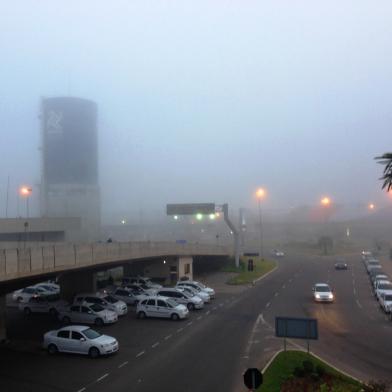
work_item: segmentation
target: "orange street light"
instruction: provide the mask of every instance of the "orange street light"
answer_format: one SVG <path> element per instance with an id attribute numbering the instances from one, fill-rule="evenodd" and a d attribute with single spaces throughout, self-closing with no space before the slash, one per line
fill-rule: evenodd
<path id="1" fill-rule="evenodd" d="M 323 197 L 321 200 L 321 204 L 324 206 L 329 206 L 331 203 L 331 199 L 328 197 Z"/>
<path id="2" fill-rule="evenodd" d="M 26 196 L 28 197 L 32 192 L 32 188 L 30 187 L 24 186 L 20 188 L 20 191 L 19 191 L 22 196 Z"/>
<path id="3" fill-rule="evenodd" d="M 258 199 L 262 199 L 265 195 L 266 193 L 264 189 L 263 188 L 259 188 L 256 192 L 256 196 Z"/>
<path id="4" fill-rule="evenodd" d="M 374 203 L 369 203 L 368 208 L 370 210 L 374 210 L 375 208 L 375 207 Z"/>

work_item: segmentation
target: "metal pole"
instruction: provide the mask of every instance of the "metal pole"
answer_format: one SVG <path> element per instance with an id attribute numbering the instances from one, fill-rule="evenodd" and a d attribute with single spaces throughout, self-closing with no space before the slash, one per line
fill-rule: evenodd
<path id="1" fill-rule="evenodd" d="M 29 197 L 27 194 L 26 199 L 26 215 L 28 219 L 29 217 Z"/>
<path id="2" fill-rule="evenodd" d="M 6 218 L 8 218 L 8 211 L 9 195 L 9 191 L 10 181 L 10 177 L 8 174 L 7 183 L 6 200 Z"/>
<path id="3" fill-rule="evenodd" d="M 258 200 L 258 206 L 259 216 L 260 234 L 260 257 L 262 261 L 264 259 L 263 246 L 263 238 L 262 221 L 261 205 L 261 201 L 259 197 Z"/>

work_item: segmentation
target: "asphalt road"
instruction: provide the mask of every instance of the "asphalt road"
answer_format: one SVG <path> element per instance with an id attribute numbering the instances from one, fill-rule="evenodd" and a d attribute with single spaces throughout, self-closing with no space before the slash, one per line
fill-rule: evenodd
<path id="1" fill-rule="evenodd" d="M 385 318 L 371 292 L 367 276 L 359 256 L 348 258 L 351 268 L 347 271 L 334 271 L 334 258 L 289 256 L 281 261 L 278 269 L 251 288 L 242 292 L 218 291 L 216 299 L 202 310 L 193 312 L 188 320 L 176 322 L 156 319 L 138 320 L 132 311 L 113 326 L 104 327 L 100 330 L 119 339 L 120 352 L 113 356 L 94 360 L 81 356 L 59 355 L 51 357 L 38 347 L 43 332 L 59 325 L 48 317 L 40 315 L 26 318 L 14 309 L 9 309 L 9 328 L 13 337 L 20 341 L 9 349 L 0 348 L 0 391 L 103 391 L 149 391 L 158 390 L 175 392 L 218 391 L 244 391 L 242 384 L 242 372 L 248 367 L 262 367 L 275 352 L 283 347 L 283 341 L 274 337 L 274 316 L 316 317 L 319 321 L 319 341 L 311 343 L 311 350 L 322 357 L 361 379 L 380 378 L 386 379 L 392 376 L 392 355 L 388 347 L 392 331 L 392 323 Z M 313 304 L 311 287 L 314 283 L 329 281 L 335 290 L 336 300 L 334 304 Z M 304 341 L 289 342 L 290 347 L 307 346 Z"/>

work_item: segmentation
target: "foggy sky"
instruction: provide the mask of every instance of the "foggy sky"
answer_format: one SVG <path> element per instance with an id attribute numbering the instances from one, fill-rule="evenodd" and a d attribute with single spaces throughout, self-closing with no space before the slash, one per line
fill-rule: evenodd
<path id="1" fill-rule="evenodd" d="M 0 4 L 0 215 L 4 216 L 7 175 L 11 177 L 10 212 L 16 214 L 16 187 L 20 184 L 33 184 L 32 208 L 38 211 L 37 185 L 40 181 L 40 132 L 38 114 L 40 98 L 67 95 L 91 99 L 97 103 L 99 112 L 100 178 L 104 217 L 108 218 L 117 211 L 164 208 L 166 202 L 227 202 L 234 207 L 254 205 L 253 191 L 261 184 L 269 191 L 264 208 L 286 208 L 303 204 L 315 204 L 326 193 L 339 203 L 373 202 L 384 205 L 389 201 L 380 188 L 381 167 L 374 162 L 374 157 L 392 149 L 391 136 L 392 114 L 392 4 L 389 0 L 381 1 L 342 0 L 338 1 L 175 0 L 171 1 L 17 0 Z"/>

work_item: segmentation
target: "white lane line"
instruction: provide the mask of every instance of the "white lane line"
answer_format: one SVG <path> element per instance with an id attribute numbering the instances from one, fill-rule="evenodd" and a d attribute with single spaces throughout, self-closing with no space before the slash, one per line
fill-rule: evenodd
<path id="1" fill-rule="evenodd" d="M 224 306 L 224 303 L 220 303 L 219 305 L 220 307 Z"/>
<path id="2" fill-rule="evenodd" d="M 202 316 L 199 316 L 198 318 L 197 316 L 197 320 L 201 320 L 202 318 Z"/>
<path id="3" fill-rule="evenodd" d="M 165 336 L 164 340 L 167 340 L 171 338 L 172 337 L 171 333 L 170 335 Z"/>
<path id="4" fill-rule="evenodd" d="M 210 310 L 209 309 L 206 313 L 206 315 L 209 315 L 210 314 Z"/>
<path id="5" fill-rule="evenodd" d="M 362 308 L 362 305 L 361 304 L 357 299 L 356 302 L 359 308 Z"/>
<path id="6" fill-rule="evenodd" d="M 128 361 L 126 361 L 124 362 L 117 367 L 120 368 L 121 368 L 127 365 L 128 363 Z"/>
<path id="7" fill-rule="evenodd" d="M 213 310 L 217 310 L 217 309 L 216 305 L 213 309 Z"/>
<path id="8" fill-rule="evenodd" d="M 110 375 L 108 374 L 110 373 L 105 373 L 105 374 L 97 379 L 96 382 L 100 382 L 101 381 Z"/>
<path id="9" fill-rule="evenodd" d="M 268 308 L 269 307 L 271 303 L 269 302 L 268 302 L 265 307 Z"/>
<path id="10" fill-rule="evenodd" d="M 159 342 L 154 343 L 151 347 L 154 348 L 158 346 L 159 344 Z"/>
<path id="11" fill-rule="evenodd" d="M 191 326 L 193 324 L 192 320 L 191 322 L 189 322 L 188 321 L 187 326 Z"/>
<path id="12" fill-rule="evenodd" d="M 289 280 L 290 284 L 291 283 L 293 279 L 291 277 Z"/>
<path id="13" fill-rule="evenodd" d="M 285 289 L 286 285 L 284 283 L 282 286 L 282 289 Z"/>
<path id="14" fill-rule="evenodd" d="M 179 328 L 178 330 L 177 328 L 177 333 L 179 333 L 183 331 L 183 328 Z"/>
<path id="15" fill-rule="evenodd" d="M 145 354 L 145 351 L 143 351 L 139 352 L 136 356 L 136 358 L 137 358 Z"/>
<path id="16" fill-rule="evenodd" d="M 354 286 L 353 291 L 354 295 L 356 295 L 356 290 Z"/>
<path id="17" fill-rule="evenodd" d="M 84 387 L 80 389 L 76 392 L 84 392 L 86 389 L 86 387 Z"/>
<path id="18" fill-rule="evenodd" d="M 280 294 L 277 292 L 273 295 L 276 297 Z"/>

